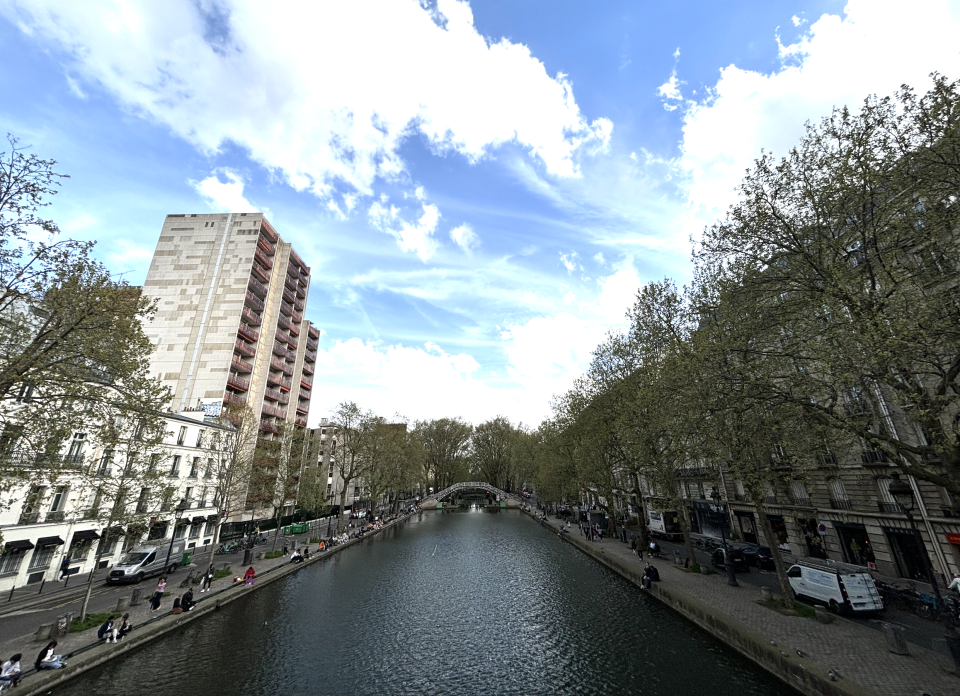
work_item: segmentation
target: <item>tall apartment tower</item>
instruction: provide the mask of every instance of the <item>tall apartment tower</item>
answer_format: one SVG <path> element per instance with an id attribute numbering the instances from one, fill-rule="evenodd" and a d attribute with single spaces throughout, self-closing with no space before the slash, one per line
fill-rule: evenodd
<path id="1" fill-rule="evenodd" d="M 310 282 L 310 271 L 289 243 L 284 242 L 261 213 L 231 213 L 225 214 L 167 215 L 143 288 L 143 295 L 158 299 L 156 318 L 144 330 L 156 349 L 151 359 L 151 372 L 172 390 L 172 410 L 218 412 L 222 404 L 245 403 L 260 415 L 263 433 L 275 433 L 280 420 L 306 427 L 320 331 L 303 318 Z"/>

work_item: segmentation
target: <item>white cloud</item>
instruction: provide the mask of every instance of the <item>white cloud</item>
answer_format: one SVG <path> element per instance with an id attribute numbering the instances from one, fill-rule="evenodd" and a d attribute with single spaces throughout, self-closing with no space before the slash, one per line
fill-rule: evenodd
<path id="1" fill-rule="evenodd" d="M 414 251 L 423 262 L 429 260 L 436 250 L 437 242 L 434 236 L 441 216 L 436 205 L 421 203 L 421 214 L 415 224 L 401 218 L 401 211 L 394 205 L 387 206 L 386 201 L 376 200 L 371 205 L 368 211 L 368 218 L 376 228 L 391 235 L 397 240 L 403 252 Z M 422 189 L 418 189 L 417 199 L 423 201 Z"/>
<path id="2" fill-rule="evenodd" d="M 568 273 L 571 273 L 578 268 L 582 271 L 582 266 L 580 266 L 578 262 L 579 256 L 577 252 L 572 252 L 569 254 L 561 254 L 560 259 L 563 266 L 567 269 Z"/>
<path id="3" fill-rule="evenodd" d="M 845 16 L 823 15 L 807 29 L 796 43 L 780 47 L 782 67 L 768 75 L 731 65 L 721 70 L 720 78 L 707 99 L 686 107 L 684 118 L 683 153 L 679 163 L 689 179 L 689 200 L 709 215 L 721 214 L 735 199 L 733 190 L 763 149 L 783 156 L 803 136 L 803 122 L 827 116 L 832 107 L 847 105 L 856 110 L 868 94 L 888 95 L 905 83 L 923 92 L 930 86 L 929 73 L 937 70 L 953 78 L 960 77 L 960 53 L 956 46 L 956 37 L 960 32 L 960 4 L 946 0 L 925 0 L 912 3 L 908 12 L 899 0 L 850 0 L 845 7 Z"/>
<path id="4" fill-rule="evenodd" d="M 474 162 L 503 143 L 516 142 L 554 175 L 576 175 L 578 147 L 606 143 L 613 125 L 607 119 L 586 120 L 575 101 L 572 83 L 561 72 L 553 76 L 526 46 L 478 34 L 469 4 L 456 0 L 437 0 L 434 16 L 412 0 L 318 3 L 306 0 L 270 4 L 254 0 L 166 0 L 106 0 L 95 5 L 47 0 L 8 0 L 0 11 L 32 38 L 64 49 L 69 75 L 106 90 L 131 110 L 165 125 L 205 153 L 216 153 L 231 142 L 247 149 L 254 160 L 283 176 L 293 187 L 329 198 L 337 181 L 367 195 L 377 177 L 392 179 L 405 170 L 399 151 L 404 140 L 419 131 L 436 151 L 454 151 Z"/>
<path id="5" fill-rule="evenodd" d="M 601 265 L 606 265 L 606 260 L 602 252 L 597 252 L 593 257 L 594 261 Z"/>
<path id="6" fill-rule="evenodd" d="M 202 196 L 209 207 L 218 212 L 267 212 L 245 199 L 243 194 L 244 188 L 244 180 L 238 173 L 230 169 L 222 168 L 214 171 L 211 175 L 200 181 L 190 180 L 188 182 L 198 194 Z M 221 180 L 221 174 L 227 181 Z"/>
<path id="7" fill-rule="evenodd" d="M 112 270 L 122 275 L 132 272 L 144 275 L 155 251 L 153 246 L 142 246 L 125 239 L 118 239 L 100 244 L 106 252 L 106 262 Z"/>
<path id="8" fill-rule="evenodd" d="M 450 230 L 450 238 L 462 249 L 468 253 L 479 246 L 480 240 L 478 236 L 469 224 L 464 223 Z"/>
<path id="9" fill-rule="evenodd" d="M 673 55 L 674 59 L 674 66 L 670 77 L 667 82 L 659 86 L 658 91 L 663 103 L 665 111 L 673 111 L 677 109 L 683 101 L 683 97 L 680 90 L 680 86 L 684 83 L 677 77 L 677 66 L 680 56 L 680 50 L 678 46 Z"/>

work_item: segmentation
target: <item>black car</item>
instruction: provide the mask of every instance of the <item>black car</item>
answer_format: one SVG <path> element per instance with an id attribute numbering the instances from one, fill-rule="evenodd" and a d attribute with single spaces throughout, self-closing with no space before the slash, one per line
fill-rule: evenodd
<path id="1" fill-rule="evenodd" d="M 774 570 L 775 566 L 770 548 L 768 547 L 745 546 L 741 548 L 746 558 L 749 565 L 766 570 Z"/>
<path id="2" fill-rule="evenodd" d="M 731 548 L 729 551 L 735 572 L 749 572 L 749 565 L 743 550 L 739 548 Z M 711 563 L 716 567 L 725 567 L 726 563 L 726 551 L 722 547 L 714 550 L 711 559 Z"/>

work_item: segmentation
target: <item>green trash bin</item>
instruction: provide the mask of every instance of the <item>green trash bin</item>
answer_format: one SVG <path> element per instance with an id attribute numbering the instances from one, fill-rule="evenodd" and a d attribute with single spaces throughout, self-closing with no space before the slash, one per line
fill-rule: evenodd
<path id="1" fill-rule="evenodd" d="M 192 555 L 192 550 L 184 552 L 182 557 L 181 566 L 186 566 L 190 564 Z"/>
<path id="2" fill-rule="evenodd" d="M 288 525 L 282 528 L 282 534 L 285 535 L 290 535 L 292 527 Z"/>

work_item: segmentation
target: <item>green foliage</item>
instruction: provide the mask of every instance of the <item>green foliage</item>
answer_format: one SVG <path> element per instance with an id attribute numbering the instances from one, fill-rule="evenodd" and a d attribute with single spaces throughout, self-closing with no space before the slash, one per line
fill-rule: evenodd
<path id="1" fill-rule="evenodd" d="M 281 557 L 284 555 L 282 551 L 269 551 L 264 554 L 264 559 L 273 559 Z"/>
<path id="2" fill-rule="evenodd" d="M 92 628 L 98 628 L 110 618 L 118 616 L 113 612 L 102 612 L 100 613 L 92 613 L 88 614 L 83 618 L 77 617 L 72 620 L 69 629 L 69 633 L 75 633 L 85 631 Z"/>

